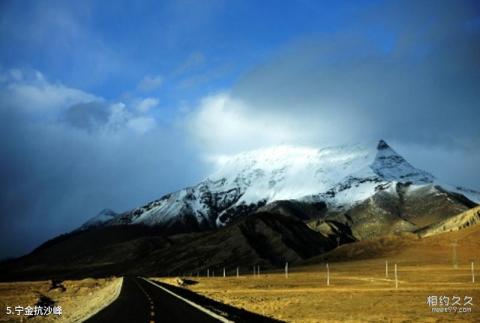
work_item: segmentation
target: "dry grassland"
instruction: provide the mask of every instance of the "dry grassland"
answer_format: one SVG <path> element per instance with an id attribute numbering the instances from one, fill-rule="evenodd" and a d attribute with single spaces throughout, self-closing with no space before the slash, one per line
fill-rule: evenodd
<path id="1" fill-rule="evenodd" d="M 112 302 L 117 296 L 120 290 L 122 278 L 109 278 L 107 279 L 85 279 L 77 281 L 65 281 L 60 284 L 64 287 L 57 287 L 53 288 L 50 281 L 19 282 L 11 283 L 0 283 L 0 307 L 2 312 L 0 314 L 0 322 L 79 322 Z M 10 306 L 14 307 L 18 305 L 24 307 L 29 306 L 34 307 L 41 297 L 46 297 L 54 302 L 54 306 L 62 306 L 62 315 L 54 315 L 31 317 L 28 318 L 23 315 L 6 315 L 6 307 Z"/>
<path id="2" fill-rule="evenodd" d="M 194 278 L 198 283 L 187 288 L 213 299 L 271 317 L 291 322 L 480 322 L 480 261 L 478 252 L 480 245 L 480 227 L 475 227 L 422 239 L 409 235 L 394 237 L 388 237 L 341 246 L 326 256 L 310 260 L 307 264 L 297 267 L 291 267 L 288 280 L 282 272 L 270 272 L 254 278 L 252 273 L 240 277 Z M 462 308 L 466 296 L 473 297 L 473 306 L 465 306 L 472 311 L 468 313 L 434 313 L 427 303 L 427 296 L 447 296 L 452 304 L 454 295 L 461 297 Z M 457 249 L 458 268 L 454 269 L 452 264 L 453 256 L 451 243 L 456 240 L 458 244 Z M 477 283 L 472 283 L 471 260 L 479 267 Z M 326 286 L 326 278 L 325 257 L 328 258 L 330 270 L 330 286 Z M 395 262 L 398 267 L 398 289 L 396 289 L 393 270 Z M 385 260 L 389 261 L 389 278 L 385 273 Z M 174 279 L 162 278 L 162 281 L 174 284 Z"/>

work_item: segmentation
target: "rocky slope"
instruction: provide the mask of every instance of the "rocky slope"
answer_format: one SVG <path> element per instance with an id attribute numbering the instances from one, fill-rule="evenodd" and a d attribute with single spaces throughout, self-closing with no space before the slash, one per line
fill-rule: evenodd
<path id="1" fill-rule="evenodd" d="M 461 213 L 455 216 L 451 217 L 439 222 L 434 223 L 423 228 L 417 232 L 420 236 L 424 237 L 446 232 L 457 231 L 480 223 L 480 207 L 476 207 Z"/>
<path id="2" fill-rule="evenodd" d="M 127 225 L 107 226 L 92 230 L 79 230 L 56 238 L 46 243 L 28 255 L 0 266 L 0 276 L 2 280 L 59 279 L 90 277 L 102 277 L 110 275 L 177 275 L 200 272 L 205 275 L 207 269 L 219 275 L 224 266 L 228 274 L 233 274 L 238 266 L 242 274 L 249 273 L 252 265 L 260 265 L 263 269 L 280 267 L 286 262 L 295 263 L 325 252 L 337 246 L 336 236 L 326 236 L 309 229 L 302 221 L 289 216 L 262 212 L 243 217 L 230 225 L 211 231 L 165 236 L 155 227 L 139 225 Z M 344 242 L 352 242 L 352 238 L 344 237 Z"/>

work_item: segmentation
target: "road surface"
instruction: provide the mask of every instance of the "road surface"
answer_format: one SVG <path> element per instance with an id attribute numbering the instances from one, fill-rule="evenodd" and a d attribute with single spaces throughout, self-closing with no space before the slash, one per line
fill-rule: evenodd
<path id="1" fill-rule="evenodd" d="M 124 277 L 122 288 L 119 297 L 111 304 L 86 321 L 90 323 L 105 322 L 152 323 L 163 322 L 220 322 L 220 321 L 199 309 L 174 296 L 157 286 L 143 279 L 135 277 Z"/>

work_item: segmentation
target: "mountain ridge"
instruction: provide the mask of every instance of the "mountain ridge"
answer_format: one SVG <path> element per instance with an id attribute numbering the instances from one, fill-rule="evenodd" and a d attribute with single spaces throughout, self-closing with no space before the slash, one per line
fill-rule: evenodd
<path id="1" fill-rule="evenodd" d="M 435 234 L 444 230 L 458 230 L 478 223 L 478 214 L 468 217 L 457 215 L 478 205 L 464 195 L 478 196 L 476 192 L 439 184 L 432 175 L 411 165 L 385 142 L 381 140 L 375 149 L 365 149 L 358 145 L 318 149 L 279 147 L 244 153 L 223 161 L 223 165 L 210 177 L 196 185 L 166 195 L 141 207 L 122 213 L 106 209 L 90 220 L 81 228 L 47 241 L 28 255 L 3 264 L 0 268 L 0 272 L 5 279 L 29 279 L 36 278 L 101 276 L 115 274 L 156 275 L 176 275 L 190 271 L 218 270 L 224 267 L 231 271 L 240 266 L 244 269 L 259 264 L 264 268 L 278 268 L 286 261 L 293 264 L 302 262 L 350 243 L 374 241 L 379 238 L 401 236 L 407 233 L 419 238 L 425 233 Z"/>
<path id="2" fill-rule="evenodd" d="M 435 177 L 427 172 L 416 168 L 387 144 L 385 140 L 380 140 L 375 149 L 357 144 L 315 149 L 304 147 L 280 146 L 256 150 L 221 159 L 221 165 L 217 171 L 196 185 L 167 194 L 158 199 L 136 208 L 119 214 L 109 210 L 102 212 L 82 225 L 81 230 L 108 225 L 141 224 L 163 226 L 167 232 L 186 232 L 217 228 L 226 225 L 236 217 L 246 215 L 257 210 L 266 204 L 281 200 L 298 200 L 313 203 L 325 202 L 330 210 L 345 210 L 369 198 L 379 191 L 386 190 L 397 183 L 408 183 L 414 186 L 430 185 L 434 184 L 454 193 L 466 195 L 476 203 L 480 202 L 480 193 L 470 190 L 437 183 Z"/>

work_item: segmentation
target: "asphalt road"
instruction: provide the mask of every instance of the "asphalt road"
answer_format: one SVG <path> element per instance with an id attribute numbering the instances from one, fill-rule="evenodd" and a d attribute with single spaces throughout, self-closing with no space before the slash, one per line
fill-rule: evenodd
<path id="1" fill-rule="evenodd" d="M 86 321 L 90 323 L 103 322 L 153 323 L 162 322 L 220 322 L 217 319 L 172 295 L 160 288 L 140 278 L 132 277 L 125 277 L 119 297 L 114 302 Z"/>

